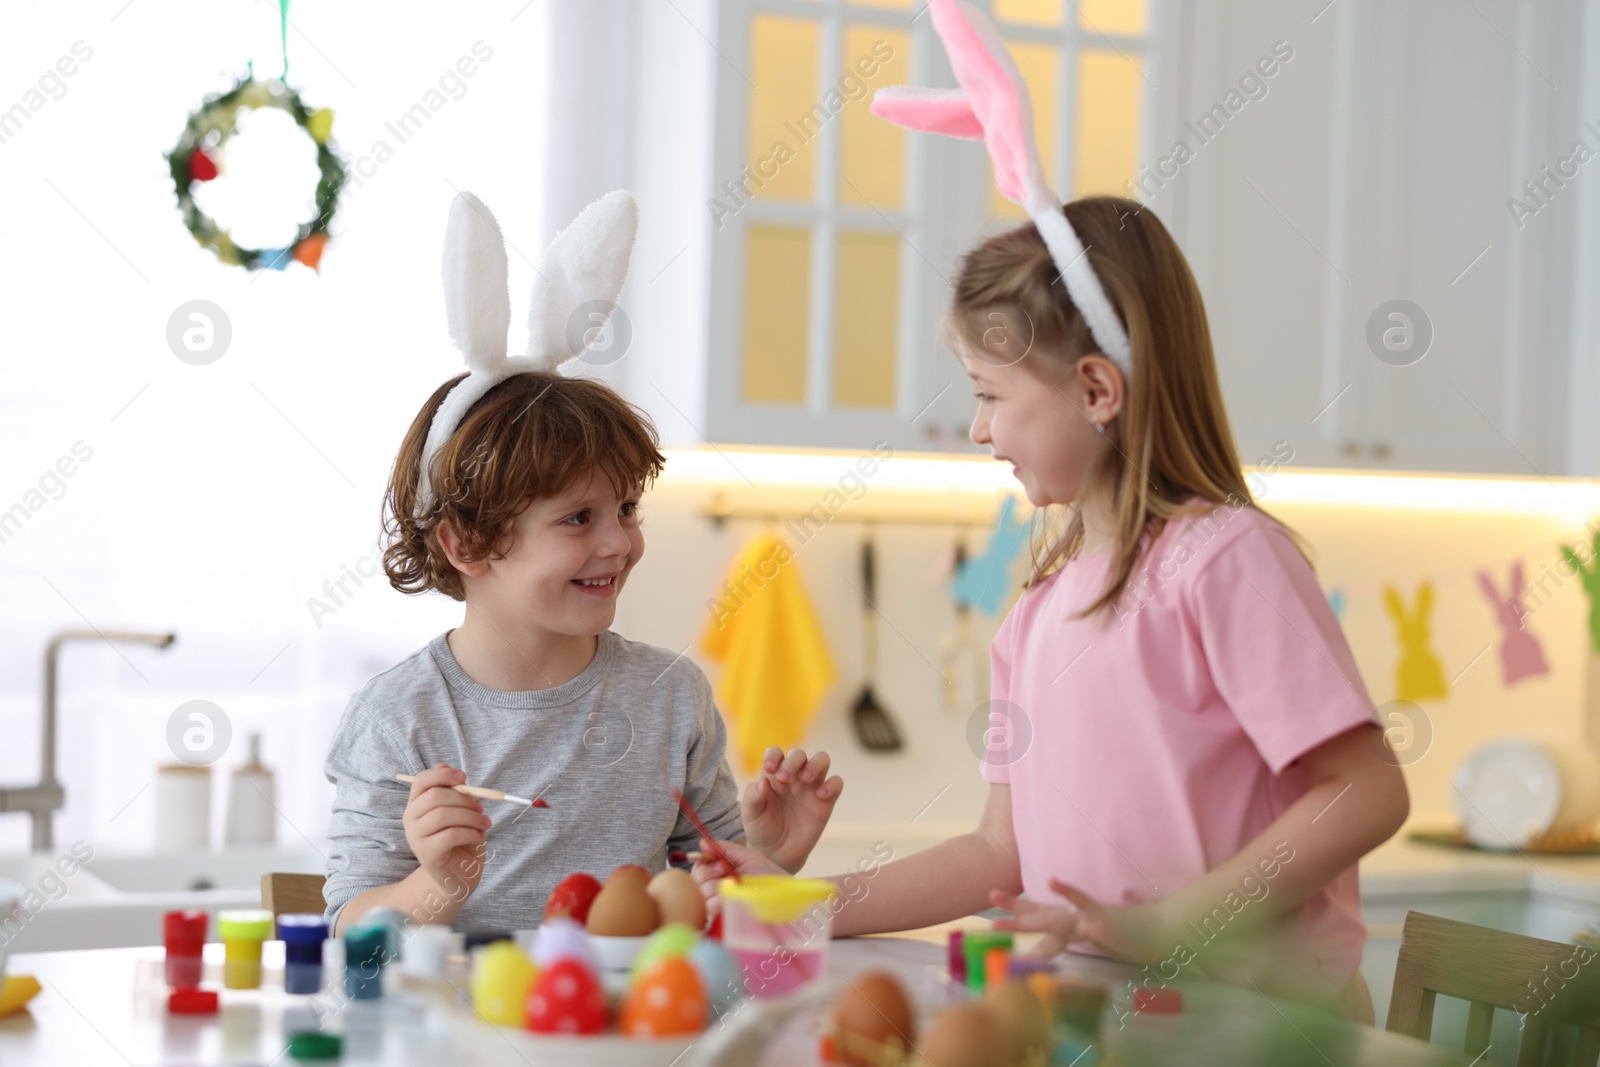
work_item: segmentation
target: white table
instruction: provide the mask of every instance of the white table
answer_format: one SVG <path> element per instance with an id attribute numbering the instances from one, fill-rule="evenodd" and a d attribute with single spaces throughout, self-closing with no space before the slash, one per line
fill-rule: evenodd
<path id="1" fill-rule="evenodd" d="M 523 1067 L 635 1064 L 724 1067 L 709 1054 L 720 1041 L 706 1038 L 684 1056 L 685 1041 L 644 1045 L 619 1038 L 556 1040 L 478 1023 L 449 986 L 426 991 L 408 983 L 380 1001 L 339 1003 L 340 998 L 291 996 L 282 991 L 282 943 L 266 945 L 264 989 L 222 992 L 222 1011 L 216 1016 L 168 1016 L 159 947 L 22 954 L 12 957 L 8 973 L 37 976 L 44 988 L 23 1014 L 0 1019 L 0 1063 L 8 1067 L 71 1067 L 77 1065 L 293 1064 L 286 1052 L 290 1033 L 323 1027 L 345 1034 L 344 1065 L 508 1064 Z M 1121 1048 L 1126 1063 L 1226 1062 L 1234 1064 L 1332 1061 L 1341 1067 L 1463 1065 L 1468 1061 L 1415 1041 L 1317 1016 L 1305 1009 L 1243 990 L 1202 984 L 1185 990 L 1185 1011 L 1179 1016 L 1135 1016 L 1120 1033 L 1110 1021 L 1106 1039 Z M 831 945 L 829 979 L 839 981 L 866 969 L 894 971 L 920 1003 L 930 1004 L 949 994 L 942 981 L 944 927 L 909 936 L 839 940 Z M 761 1056 L 762 1067 L 816 1067 L 818 1007 L 791 1019 Z M 1068 970 L 1113 984 L 1113 1003 L 1127 1004 L 1129 994 L 1121 986 L 1132 969 L 1104 960 L 1070 956 Z M 206 945 L 206 988 L 220 988 L 221 944 Z M 736 1027 L 758 1022 L 766 1009 L 756 1007 Z M 726 1056 L 723 1063 L 749 1065 L 750 1059 Z"/>

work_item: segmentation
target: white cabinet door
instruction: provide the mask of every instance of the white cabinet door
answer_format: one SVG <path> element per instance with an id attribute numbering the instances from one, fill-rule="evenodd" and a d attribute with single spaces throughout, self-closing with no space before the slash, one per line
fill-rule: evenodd
<path id="1" fill-rule="evenodd" d="M 1569 237 L 1575 196 L 1555 185 L 1535 217 L 1514 221 L 1507 198 L 1569 154 L 1580 134 L 1600 151 L 1600 137 L 1582 130 L 1577 103 L 1582 78 L 1572 11 L 1543 2 L 1381 4 L 1370 0 L 1342 0 L 1322 8 L 1236 0 L 1187 12 L 1193 43 L 1179 113 L 1166 119 L 1194 154 L 1149 202 L 1172 219 L 1207 297 L 1226 399 L 1242 457 L 1248 462 L 1286 440 L 1302 465 L 1497 472 L 1526 475 L 1567 473 L 1567 340 L 1574 249 Z M 1241 81 L 1273 49 L 1293 52 L 1270 76 Z"/>

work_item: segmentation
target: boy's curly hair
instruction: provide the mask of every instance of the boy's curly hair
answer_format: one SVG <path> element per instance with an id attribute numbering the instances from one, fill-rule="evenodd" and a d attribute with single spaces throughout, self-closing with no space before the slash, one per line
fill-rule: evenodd
<path id="1" fill-rule="evenodd" d="M 421 454 L 434 415 L 461 374 L 440 386 L 413 419 L 397 456 L 383 504 L 384 568 L 392 586 L 405 594 L 435 590 L 459 601 L 465 598 L 460 574 L 448 559 L 437 536 L 440 524 L 449 523 L 470 559 L 499 559 L 509 551 L 514 521 L 533 501 L 557 495 L 592 472 L 601 471 L 620 497 L 647 488 L 665 466 L 657 432 L 646 414 L 600 381 L 534 372 L 514 375 L 493 387 L 468 410 L 459 427 L 436 453 L 430 477 L 435 502 L 421 515 L 416 515 Z"/>

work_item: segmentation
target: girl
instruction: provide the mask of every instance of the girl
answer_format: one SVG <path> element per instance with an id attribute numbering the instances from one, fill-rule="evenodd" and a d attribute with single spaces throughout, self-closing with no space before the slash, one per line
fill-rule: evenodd
<path id="1" fill-rule="evenodd" d="M 1357 860 L 1397 831 L 1409 811 L 1407 792 L 1339 626 L 1294 536 L 1255 504 L 1231 439 L 1200 294 L 1183 256 L 1155 214 L 1130 201 L 1098 196 L 1063 206 L 1045 189 L 1027 137 L 1026 98 L 992 27 L 958 0 L 934 0 L 931 11 L 967 93 L 965 118 L 988 140 L 1002 191 L 1027 204 L 1034 221 L 981 243 L 960 262 L 946 329 L 978 393 L 971 438 L 1008 464 L 1034 506 L 1065 511 L 1057 535 L 1037 545 L 1032 575 L 993 643 L 991 729 L 981 771 L 991 787 L 977 829 L 879 869 L 865 895 L 842 906 L 833 926 L 837 936 L 924 927 L 997 906 L 1015 913 L 998 928 L 1041 933 L 1044 953 L 1071 947 L 1144 964 L 1135 981 L 1154 987 L 1191 972 L 1337 1008 L 1349 1018 L 1371 1023 L 1372 1003 L 1358 969 L 1366 933 L 1358 905 Z M 922 122 L 909 99 L 880 97 L 873 109 L 920 128 L 939 128 L 948 111 Z M 1007 79 L 1015 97 L 995 101 L 995 79 L 972 76 L 981 65 Z M 728 849 L 740 868 L 764 866 L 746 850 Z M 713 862 L 696 873 L 705 881 L 728 873 Z"/>
<path id="2" fill-rule="evenodd" d="M 749 835 L 749 844 L 787 871 L 799 870 L 843 788 L 823 753 L 767 751 L 762 777 L 738 797 L 724 754 L 726 734 L 703 673 L 673 652 L 628 640 L 610 631 L 619 594 L 644 551 L 639 498 L 664 465 L 654 430 L 644 415 L 602 383 L 560 375 L 555 368 L 571 356 L 565 326 L 577 313 L 614 305 L 623 283 L 637 215 L 631 195 L 614 193 L 586 209 L 546 255 L 535 290 L 530 357 L 505 358 L 508 308 L 504 246 L 489 210 L 468 193 L 457 197 L 446 234 L 445 276 L 450 328 L 472 371 L 441 386 L 417 414 L 399 451 L 386 500 L 386 574 L 402 592 L 437 591 L 465 604 L 464 622 L 370 682 L 352 698 L 330 747 L 326 774 L 336 786 L 326 896 L 330 924 L 343 929 L 377 904 L 396 907 L 416 922 L 517 931 L 537 926 L 557 882 L 578 870 L 605 876 L 626 863 L 661 871 L 669 853 L 697 840 L 673 795 L 680 789 L 715 834 Z M 538 810 L 501 806 L 493 812 L 452 788 L 468 781 L 540 799 Z M 417 775 L 409 789 L 394 778 L 405 771 Z"/>

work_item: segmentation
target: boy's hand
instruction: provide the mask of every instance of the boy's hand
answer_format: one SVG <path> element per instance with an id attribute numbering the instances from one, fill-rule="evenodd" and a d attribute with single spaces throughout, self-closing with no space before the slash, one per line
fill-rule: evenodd
<path id="1" fill-rule="evenodd" d="M 483 873 L 486 833 L 491 821 L 484 813 L 481 802 L 475 798 L 455 791 L 452 787 L 465 781 L 465 773 L 441 763 L 415 776 L 403 817 L 406 841 L 422 867 L 446 893 L 454 897 L 462 884 L 468 894 L 476 889 Z"/>
<path id="2" fill-rule="evenodd" d="M 830 756 L 821 751 L 810 757 L 799 747 L 785 755 L 780 748 L 770 747 L 764 756 L 761 776 L 747 787 L 741 801 L 741 814 L 748 845 L 762 853 L 790 875 L 801 869 L 824 828 L 843 789 L 841 777 L 827 777 Z"/>
<path id="3" fill-rule="evenodd" d="M 1018 932 L 1041 933 L 1045 936 L 1031 954 L 1043 957 L 1054 956 L 1075 942 L 1088 941 L 1107 953 L 1126 960 L 1145 963 L 1158 962 L 1171 947 L 1164 923 L 1158 920 L 1157 905 L 1103 905 L 1071 886 L 1053 878 L 1049 888 L 1067 899 L 1067 904 L 1048 904 L 1022 899 L 1000 890 L 991 891 L 990 900 L 993 905 L 1012 912 L 1015 917 L 994 920 L 994 929 Z"/>

